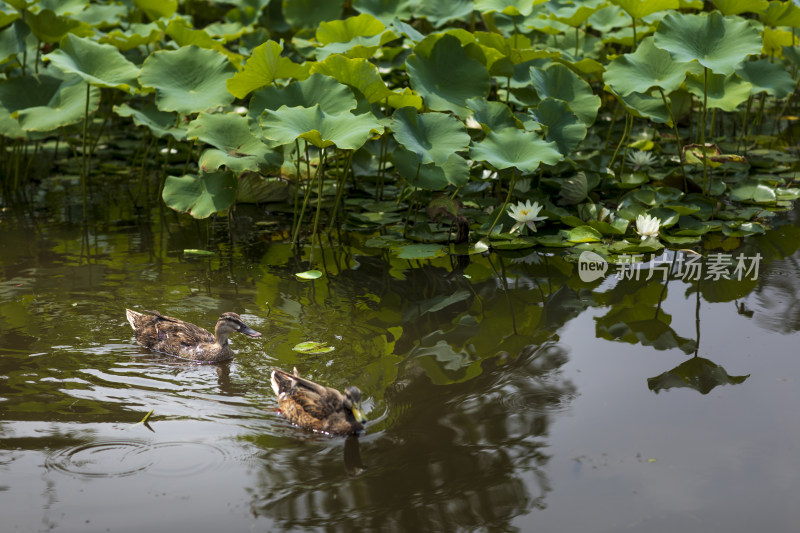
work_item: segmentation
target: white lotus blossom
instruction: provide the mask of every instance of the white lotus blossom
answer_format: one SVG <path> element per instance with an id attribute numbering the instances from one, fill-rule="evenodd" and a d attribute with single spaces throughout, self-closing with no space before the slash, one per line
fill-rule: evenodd
<path id="1" fill-rule="evenodd" d="M 640 235 L 642 240 L 643 240 L 649 237 L 657 237 L 658 235 L 661 223 L 661 220 L 648 214 L 640 214 L 636 220 L 636 232 Z"/>
<path id="2" fill-rule="evenodd" d="M 546 220 L 547 216 L 537 216 L 543 207 L 534 201 L 532 205 L 528 199 L 524 204 L 521 202 L 515 205 L 509 206 L 509 215 L 518 222 L 511 228 L 510 232 L 514 232 L 520 230 L 523 226 L 527 226 L 532 231 L 537 231 L 535 222 Z"/>
<path id="3" fill-rule="evenodd" d="M 630 152 L 627 157 L 628 162 L 633 165 L 633 170 L 636 171 L 645 168 L 651 167 L 655 164 L 656 160 L 655 156 L 652 153 L 639 150 Z"/>

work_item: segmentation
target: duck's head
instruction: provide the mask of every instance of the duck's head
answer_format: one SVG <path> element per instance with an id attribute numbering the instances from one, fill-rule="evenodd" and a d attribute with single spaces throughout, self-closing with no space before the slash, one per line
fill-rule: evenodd
<path id="1" fill-rule="evenodd" d="M 251 337 L 257 338 L 262 336 L 260 333 L 247 326 L 238 314 L 231 312 L 227 312 L 222 314 L 219 318 L 215 328 L 215 334 L 218 340 L 225 339 L 233 332 L 239 332 Z"/>
<path id="2" fill-rule="evenodd" d="M 345 408 L 351 411 L 356 421 L 362 424 L 368 422 L 362 411 L 361 404 L 361 392 L 357 387 L 351 386 L 345 389 L 343 405 L 344 404 Z"/>

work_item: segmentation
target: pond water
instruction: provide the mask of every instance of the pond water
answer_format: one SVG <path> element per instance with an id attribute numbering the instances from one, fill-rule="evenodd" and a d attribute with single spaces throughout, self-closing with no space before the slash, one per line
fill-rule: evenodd
<path id="1" fill-rule="evenodd" d="M 706 532 L 795 531 L 800 523 L 800 412 L 799 303 L 800 217 L 790 212 L 766 234 L 744 242 L 724 241 L 714 253 L 760 257 L 759 269 L 740 280 L 680 278 L 680 253 L 669 256 L 669 281 L 657 270 L 610 270 L 604 279 L 582 282 L 577 265 L 558 254 L 534 253 L 408 261 L 364 244 L 369 235 L 350 233 L 341 247 L 324 238 L 313 265 L 326 273 L 311 283 L 293 276 L 313 266 L 275 239 L 263 209 L 241 207 L 232 223 L 196 224 L 156 208 L 130 209 L 123 193 L 108 191 L 85 231 L 79 221 L 80 206 L 48 207 L 46 202 L 4 210 L 0 223 L 0 507 L 4 531 L 373 531 L 465 531 L 469 530 Z M 159 311 L 211 328 L 222 311 L 237 311 L 263 338 L 232 337 L 237 356 L 230 364 L 200 365 L 149 352 L 135 344 L 124 308 Z M 290 369 L 337 389 L 352 384 L 362 389 L 368 425 L 359 437 L 334 438 L 301 430 L 282 418 L 268 380 L 271 367 Z M 310 339 L 336 348 L 322 355 L 298 353 L 292 347 Z M 209 249 L 213 256 L 193 256 L 184 249 Z"/>

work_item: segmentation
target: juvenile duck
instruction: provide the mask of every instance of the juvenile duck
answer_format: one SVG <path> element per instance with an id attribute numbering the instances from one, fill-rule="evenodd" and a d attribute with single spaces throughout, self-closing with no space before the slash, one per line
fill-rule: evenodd
<path id="1" fill-rule="evenodd" d="M 231 359 L 234 355 L 228 343 L 229 334 L 237 331 L 251 337 L 261 337 L 260 333 L 247 326 L 238 314 L 231 312 L 223 313 L 219 318 L 215 327 L 214 335 L 199 326 L 175 318 L 162 315 L 157 311 L 147 311 L 147 315 L 126 308 L 127 319 L 134 330 L 136 339 L 141 345 L 152 350 L 187 359 L 208 362 L 215 362 Z"/>
<path id="2" fill-rule="evenodd" d="M 343 435 L 360 432 L 367 421 L 361 410 L 361 394 L 358 388 L 352 386 L 346 388 L 344 394 L 335 389 L 323 386 L 300 377 L 295 367 L 293 374 L 274 368 L 271 374 L 271 385 L 277 396 L 280 409 L 289 421 L 303 428 L 335 435 Z"/>

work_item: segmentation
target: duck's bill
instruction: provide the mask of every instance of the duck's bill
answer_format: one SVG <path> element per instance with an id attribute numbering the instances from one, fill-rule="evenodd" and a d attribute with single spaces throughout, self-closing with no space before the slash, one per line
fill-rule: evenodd
<path id="1" fill-rule="evenodd" d="M 353 406 L 352 411 L 353 414 L 356 421 L 363 424 L 367 422 L 367 420 L 360 407 L 361 406 Z"/>
<path id="2" fill-rule="evenodd" d="M 262 334 L 252 329 L 247 326 L 244 326 L 243 328 L 239 330 L 242 333 L 250 337 L 257 338 L 258 338 L 262 336 Z"/>

